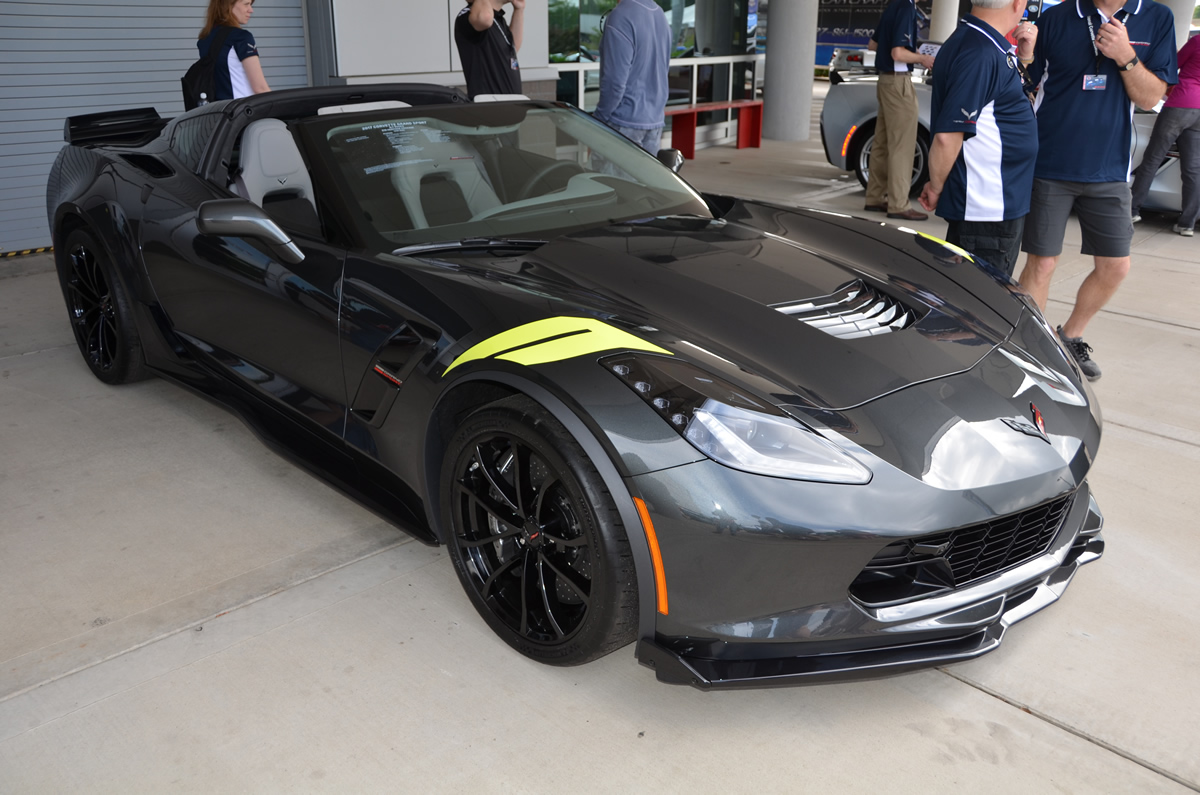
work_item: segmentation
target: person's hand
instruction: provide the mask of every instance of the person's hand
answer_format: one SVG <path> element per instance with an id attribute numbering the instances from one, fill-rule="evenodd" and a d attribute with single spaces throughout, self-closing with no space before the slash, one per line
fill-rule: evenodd
<path id="1" fill-rule="evenodd" d="M 1136 57 L 1136 53 L 1129 41 L 1127 30 L 1123 23 L 1114 18 L 1100 27 L 1097 33 L 1096 45 L 1100 53 L 1106 57 L 1111 59 L 1120 66 L 1127 64 Z"/>
<path id="2" fill-rule="evenodd" d="M 922 57 L 919 63 L 927 70 L 932 70 L 934 65 L 935 57 L 934 55 L 922 54 Z"/>
<path id="3" fill-rule="evenodd" d="M 940 189 L 935 190 L 932 186 L 932 182 L 927 182 L 924 186 L 918 200 L 922 207 L 929 212 L 933 212 L 937 206 L 941 191 Z"/>
<path id="4" fill-rule="evenodd" d="M 511 4 L 514 11 L 521 10 L 525 7 L 526 0 L 508 0 Z"/>
<path id="5" fill-rule="evenodd" d="M 1038 29 L 1036 25 L 1027 20 L 1022 20 L 1017 26 L 1015 32 L 1015 37 L 1017 44 L 1018 57 L 1024 61 L 1029 61 L 1033 56 L 1035 46 L 1038 34 Z"/>

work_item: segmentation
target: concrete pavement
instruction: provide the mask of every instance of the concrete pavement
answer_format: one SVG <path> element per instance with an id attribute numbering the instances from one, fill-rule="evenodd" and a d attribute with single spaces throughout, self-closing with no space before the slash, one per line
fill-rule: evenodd
<path id="1" fill-rule="evenodd" d="M 1133 274 L 1086 334 L 1105 375 L 1094 387 L 1105 412 L 1105 436 L 1091 482 L 1106 518 L 1104 559 L 1083 569 L 1060 603 L 1012 629 L 999 651 L 973 662 L 870 683 L 714 694 L 662 685 L 624 649 L 583 668 L 555 669 L 527 662 L 494 637 L 471 608 L 442 552 L 417 543 L 265 448 L 234 416 L 158 379 L 113 389 L 93 379 L 74 347 L 49 256 L 23 258 L 18 275 L 0 263 L 0 610 L 0 792 L 557 792 L 672 791 L 859 792 L 1200 792 L 1200 618 L 1200 540 L 1195 482 L 1200 481 L 1199 244 L 1170 232 L 1171 218 L 1151 218 L 1137 227 Z M 826 166 L 818 138 L 802 143 L 765 142 L 761 150 L 705 149 L 682 172 L 697 187 L 858 213 L 864 196 L 854 179 Z M 1073 226 L 1051 295 L 1050 321 L 1061 323 L 1088 265 Z M 945 224 L 935 220 L 908 225 L 940 236 Z"/>

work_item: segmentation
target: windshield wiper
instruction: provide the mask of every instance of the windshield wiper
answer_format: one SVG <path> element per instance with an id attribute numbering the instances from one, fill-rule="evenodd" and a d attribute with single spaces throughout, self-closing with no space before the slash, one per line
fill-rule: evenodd
<path id="1" fill-rule="evenodd" d="M 532 250 L 545 245 L 548 241 L 544 240 L 489 237 L 474 237 L 455 240 L 423 243 L 406 246 L 396 249 L 391 253 L 395 256 L 407 256 L 445 250 L 458 250 L 488 248 L 514 248 L 524 250 Z"/>

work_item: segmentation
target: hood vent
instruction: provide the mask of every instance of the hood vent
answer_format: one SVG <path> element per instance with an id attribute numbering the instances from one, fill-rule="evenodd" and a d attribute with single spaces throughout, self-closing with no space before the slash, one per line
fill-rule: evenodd
<path id="1" fill-rule="evenodd" d="M 776 310 L 799 319 L 811 326 L 838 338 L 847 339 L 878 335 L 906 329 L 918 319 L 916 313 L 894 298 L 868 285 L 861 280 L 855 280 L 829 295 L 802 302 L 773 305 Z"/>

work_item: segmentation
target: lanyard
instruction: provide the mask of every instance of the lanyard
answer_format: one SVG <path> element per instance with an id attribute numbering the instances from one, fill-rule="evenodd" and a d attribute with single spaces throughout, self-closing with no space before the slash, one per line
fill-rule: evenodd
<path id="1" fill-rule="evenodd" d="M 499 24 L 494 25 L 502 38 L 515 56 L 515 51 L 513 48 L 513 44 L 506 33 L 503 26 Z M 495 21 L 498 23 L 503 22 L 504 13 L 501 9 L 496 15 Z"/>
<path id="2" fill-rule="evenodd" d="M 1097 36 L 1091 15 L 1089 13 L 1086 18 L 1092 45 L 1095 57 L 1095 65 L 1094 74 L 1099 74 L 1102 56 L 1101 55 L 1096 42 Z M 1118 15 L 1123 11 L 1125 15 L 1124 19 L 1118 20 L 1123 23 L 1129 18 L 1130 13 L 1122 9 L 1115 14 L 1112 19 L 1118 19 Z"/>

